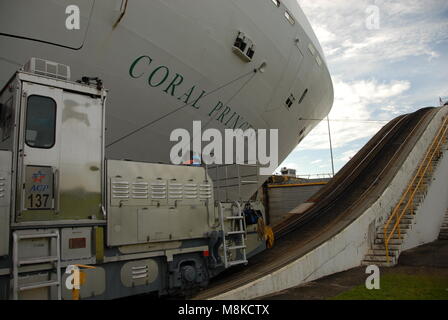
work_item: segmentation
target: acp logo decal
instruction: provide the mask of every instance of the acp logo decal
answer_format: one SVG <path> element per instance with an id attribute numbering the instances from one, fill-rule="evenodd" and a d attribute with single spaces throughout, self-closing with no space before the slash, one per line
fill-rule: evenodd
<path id="1" fill-rule="evenodd" d="M 43 180 L 46 176 L 46 174 L 42 173 L 39 169 L 39 171 L 33 174 L 32 175 L 32 181 L 35 183 L 42 183 Z"/>

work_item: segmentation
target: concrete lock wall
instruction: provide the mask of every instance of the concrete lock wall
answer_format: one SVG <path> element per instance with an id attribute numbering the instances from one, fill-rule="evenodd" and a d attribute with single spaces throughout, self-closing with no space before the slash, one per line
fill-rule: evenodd
<path id="1" fill-rule="evenodd" d="M 414 174 L 418 164 L 422 159 L 440 127 L 443 117 L 448 113 L 448 108 L 444 106 L 433 119 L 389 185 L 375 203 L 352 223 L 331 239 L 292 263 L 286 266 L 250 283 L 212 298 L 215 299 L 252 299 L 290 288 L 332 274 L 360 266 L 361 262 L 371 246 L 375 237 L 376 229 L 382 225 L 398 202 Z M 434 192 L 433 206 L 436 213 L 435 202 L 442 202 L 437 206 L 441 208 L 446 201 L 446 197 L 438 197 Z M 425 239 L 433 238 L 428 235 L 434 228 L 424 228 L 422 223 L 418 228 L 427 230 Z M 439 212 L 439 216 L 443 217 L 445 210 Z M 443 165 L 439 165 L 438 171 L 442 169 Z M 447 160 L 445 155 L 442 162 Z M 442 177 L 436 181 L 444 180 Z"/>

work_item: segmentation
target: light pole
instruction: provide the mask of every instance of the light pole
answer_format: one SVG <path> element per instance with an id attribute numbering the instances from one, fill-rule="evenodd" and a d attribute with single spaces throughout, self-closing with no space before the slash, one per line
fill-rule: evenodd
<path id="1" fill-rule="evenodd" d="M 335 173 L 334 168 L 334 162 L 333 158 L 332 143 L 331 135 L 330 124 L 329 117 L 327 116 L 328 131 L 330 147 L 331 162 L 332 168 L 332 174 L 334 178 Z"/>

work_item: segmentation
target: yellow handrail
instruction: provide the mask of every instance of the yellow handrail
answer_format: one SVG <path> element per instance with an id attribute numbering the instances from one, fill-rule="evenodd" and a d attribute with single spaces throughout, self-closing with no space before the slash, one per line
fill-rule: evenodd
<path id="1" fill-rule="evenodd" d="M 436 154 L 440 153 L 440 148 L 446 137 L 448 130 L 448 117 L 445 118 L 440 128 L 431 145 L 428 149 L 414 177 L 398 203 L 384 226 L 384 240 L 387 262 L 389 262 L 389 243 L 398 227 L 398 235 L 401 239 L 401 234 L 399 226 L 402 218 L 410 206 L 414 202 L 414 198 L 417 192 L 422 185 L 422 182 L 429 168 L 433 171 L 432 162 Z M 387 229 L 394 218 L 395 218 L 395 223 L 389 233 L 387 233 Z M 407 196 L 409 196 L 409 198 L 399 214 L 399 209 L 403 204 Z M 418 178 L 418 183 L 413 187 Z M 413 211 L 413 206 L 410 211 Z"/>

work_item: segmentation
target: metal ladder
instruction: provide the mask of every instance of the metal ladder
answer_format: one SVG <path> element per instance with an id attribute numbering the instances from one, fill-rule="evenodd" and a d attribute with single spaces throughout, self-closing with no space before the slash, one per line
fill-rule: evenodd
<path id="1" fill-rule="evenodd" d="M 61 262 L 60 239 L 60 235 L 58 230 L 52 232 L 29 234 L 19 234 L 16 232 L 13 233 L 13 299 L 18 300 L 19 292 L 29 290 L 40 288 L 56 286 L 58 287 L 58 300 L 61 300 Z M 50 239 L 50 247 L 51 245 L 51 239 L 56 237 L 56 256 L 50 256 L 30 258 L 20 259 L 19 256 L 19 244 L 20 240 L 37 239 L 40 238 L 46 238 Z M 19 272 L 19 267 L 27 265 L 37 265 L 43 263 L 51 263 L 56 264 L 55 269 L 56 269 L 57 279 L 23 284 L 19 285 L 19 274 L 24 272 Z"/>
<path id="2" fill-rule="evenodd" d="M 240 205 L 236 200 L 231 207 L 232 209 L 234 204 L 238 209 L 238 215 L 224 217 L 224 210 L 223 206 L 221 202 L 219 202 L 219 208 L 220 216 L 221 228 L 223 235 L 224 264 L 225 268 L 228 268 L 237 265 L 243 264 L 247 264 L 245 237 L 246 237 L 245 219 Z M 234 222 L 234 229 L 229 231 L 225 230 L 225 222 L 227 221 Z M 237 255 L 235 252 L 235 260 L 229 260 L 228 256 L 234 251 L 240 250 L 240 259 L 237 259 Z M 232 246 L 228 246 L 227 243 L 228 240 L 232 240 L 238 245 Z"/>

